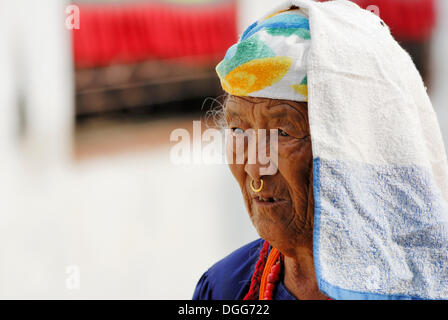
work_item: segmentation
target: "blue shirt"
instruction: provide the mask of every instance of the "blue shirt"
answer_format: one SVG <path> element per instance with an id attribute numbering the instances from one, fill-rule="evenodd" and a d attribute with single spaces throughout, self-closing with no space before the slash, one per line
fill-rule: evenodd
<path id="1" fill-rule="evenodd" d="M 193 300 L 242 300 L 249 290 L 250 282 L 264 242 L 262 238 L 250 243 L 235 251 L 215 264 L 202 275 L 197 285 L 193 296 Z M 274 294 L 274 300 L 298 300 L 285 288 L 282 278 L 277 285 Z"/>

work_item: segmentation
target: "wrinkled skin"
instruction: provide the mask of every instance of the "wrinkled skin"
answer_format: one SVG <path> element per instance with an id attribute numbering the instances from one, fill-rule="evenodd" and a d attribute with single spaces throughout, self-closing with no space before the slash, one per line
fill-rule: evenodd
<path id="1" fill-rule="evenodd" d="M 232 173 L 239 184 L 251 220 L 260 236 L 285 255 L 285 271 L 284 282 L 287 288 L 299 299 L 315 299 L 326 298 L 317 290 L 312 253 L 314 202 L 312 184 L 312 150 L 308 116 L 307 104 L 293 101 L 258 98 L 229 96 L 225 106 L 225 116 L 228 128 L 232 130 L 233 134 L 237 135 L 248 129 L 279 129 L 278 144 L 278 155 L 277 172 L 273 175 L 260 176 L 260 167 L 268 167 L 259 163 L 253 164 L 247 164 L 247 151 L 244 164 L 229 164 Z M 261 193 L 255 193 L 250 186 L 252 179 L 256 188 L 260 187 L 260 178 L 265 182 Z M 227 153 L 227 158 L 236 160 L 235 155 Z M 269 202 L 259 200 L 259 195 Z"/>

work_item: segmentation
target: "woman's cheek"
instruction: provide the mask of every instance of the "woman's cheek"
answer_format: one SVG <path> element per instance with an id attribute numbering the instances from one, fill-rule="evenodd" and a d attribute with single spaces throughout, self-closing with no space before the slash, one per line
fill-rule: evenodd
<path id="1" fill-rule="evenodd" d="M 309 174 L 309 168 L 312 162 L 312 155 L 310 143 L 302 140 L 295 140 L 287 144 L 279 144 L 279 170 L 287 182 L 292 185 L 293 189 L 296 189 L 304 183 Z"/>
<path id="2" fill-rule="evenodd" d="M 279 142 L 278 147 L 278 165 L 279 169 L 281 168 L 288 167 L 296 162 L 300 160 L 301 150 L 303 146 L 301 144 L 299 140 L 295 139 L 290 139 L 289 141 Z"/>

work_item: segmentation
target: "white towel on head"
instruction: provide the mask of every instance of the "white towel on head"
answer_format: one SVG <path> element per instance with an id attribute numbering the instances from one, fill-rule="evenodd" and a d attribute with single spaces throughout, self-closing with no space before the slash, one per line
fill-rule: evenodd
<path id="1" fill-rule="evenodd" d="M 308 13 L 312 40 L 308 63 L 308 103 L 314 162 L 315 227 L 314 232 L 314 255 L 319 288 L 334 299 L 448 299 L 448 163 L 437 119 L 421 78 L 410 57 L 392 37 L 388 28 L 380 18 L 348 1 L 338 0 L 320 3 L 309 0 L 291 0 L 282 4 L 276 11 L 297 5 Z"/>

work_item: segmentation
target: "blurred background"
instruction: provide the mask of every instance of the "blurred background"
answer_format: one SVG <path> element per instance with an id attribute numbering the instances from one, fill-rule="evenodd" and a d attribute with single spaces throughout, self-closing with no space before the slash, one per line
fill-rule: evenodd
<path id="1" fill-rule="evenodd" d="M 75 3 L 63 0 L 30 1 L 26 0 L 0 1 L 0 299 L 190 299 L 200 275 L 212 264 L 232 251 L 257 237 L 248 217 L 237 185 L 225 165 L 175 165 L 170 160 L 170 134 L 174 129 L 183 128 L 192 131 L 194 120 L 202 120 L 207 125 L 206 111 L 220 104 L 213 99 L 223 95 L 213 68 L 247 26 L 281 0 L 152 0 L 79 1 Z M 443 0 L 355 0 L 364 8 L 378 7 L 381 18 L 390 26 L 396 38 L 412 56 L 426 83 L 446 142 L 448 137 L 448 2 Z"/>

